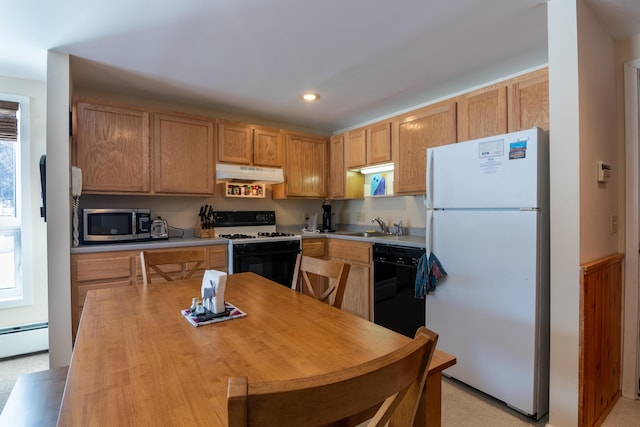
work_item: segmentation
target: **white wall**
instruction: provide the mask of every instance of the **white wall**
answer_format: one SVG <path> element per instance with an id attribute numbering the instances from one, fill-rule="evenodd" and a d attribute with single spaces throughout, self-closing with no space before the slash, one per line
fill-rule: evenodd
<path id="1" fill-rule="evenodd" d="M 575 1 L 549 1 L 548 6 L 549 80 L 550 110 L 550 171 L 551 237 L 550 241 L 551 269 L 551 287 L 550 366 L 549 425 L 568 426 L 577 425 L 578 396 L 579 317 L 580 201 L 579 125 L 578 112 L 578 41 L 577 6 Z"/>
<path id="2" fill-rule="evenodd" d="M 32 260 L 28 265 L 29 270 L 24 276 L 29 282 L 24 286 L 32 286 L 32 304 L 28 306 L 4 309 L 0 310 L 0 327 L 14 326 L 31 323 L 47 321 L 48 313 L 47 288 L 47 274 L 46 269 L 42 268 L 47 259 L 46 240 L 46 226 L 39 213 L 40 198 L 39 157 L 45 153 L 46 145 L 45 131 L 46 115 L 46 83 L 42 81 L 19 79 L 0 76 L 0 93 L 29 97 L 30 110 L 29 115 L 30 124 L 29 131 L 29 186 L 26 190 L 28 197 L 27 204 L 30 208 L 27 223 L 23 225 L 27 231 L 26 236 L 30 241 L 28 247 L 23 249 L 23 257 Z"/>
<path id="3" fill-rule="evenodd" d="M 616 84 L 615 43 L 612 37 L 606 32 L 588 7 L 583 5 L 578 11 L 579 104 L 580 136 L 580 263 L 590 262 L 619 251 L 618 233 L 611 233 L 611 216 L 619 214 L 618 197 L 618 182 L 624 178 L 624 165 L 618 162 L 618 144 L 616 136 Z M 612 167 L 611 180 L 606 183 L 598 183 L 596 177 L 596 165 L 598 160 L 609 162 Z"/>
<path id="4" fill-rule="evenodd" d="M 69 56 L 49 51 L 47 59 L 47 221 L 48 225 L 47 230 L 49 301 L 49 346 L 50 368 L 69 365 L 72 347 L 71 330 L 70 257 L 71 214 L 70 203 L 70 190 L 69 107 L 70 84 L 69 79 Z"/>
<path id="5" fill-rule="evenodd" d="M 640 306 L 639 259 L 637 252 L 640 235 L 639 231 L 640 211 L 639 197 L 640 191 L 638 176 L 640 167 L 638 127 L 638 112 L 640 105 L 638 97 L 638 83 L 640 64 L 640 34 L 618 43 L 616 63 L 618 82 L 617 88 L 618 100 L 618 111 L 625 113 L 619 114 L 618 129 L 619 158 L 621 163 L 626 162 L 626 185 L 622 189 L 620 199 L 626 203 L 620 211 L 626 211 L 624 236 L 625 256 L 625 273 L 624 298 L 622 388 L 622 395 L 629 398 L 638 398 L 638 379 L 640 375 L 640 345 L 638 332 L 639 328 Z"/>
<path id="6" fill-rule="evenodd" d="M 550 424 L 558 426 L 577 425 L 578 408 L 580 297 L 580 264 L 620 251 L 619 238 L 610 232 L 611 215 L 620 215 L 619 182 L 623 177 L 623 167 L 619 162 L 616 132 L 615 61 L 615 44 L 583 0 L 549 3 L 550 134 L 551 138 L 551 331 Z M 596 160 L 609 161 L 613 167 L 612 179 L 604 185 L 596 182 Z"/>

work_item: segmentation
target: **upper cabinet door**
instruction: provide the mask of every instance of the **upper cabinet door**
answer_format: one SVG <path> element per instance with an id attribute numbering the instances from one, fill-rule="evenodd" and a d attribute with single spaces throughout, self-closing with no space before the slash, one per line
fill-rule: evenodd
<path id="1" fill-rule="evenodd" d="M 327 174 L 328 156 L 327 138 L 310 135 L 287 133 L 286 140 L 285 184 L 273 184 L 272 189 L 274 199 L 289 197 L 310 197 L 314 198 L 325 197 L 327 193 Z"/>
<path id="2" fill-rule="evenodd" d="M 370 126 L 366 129 L 367 151 L 366 149 L 367 159 L 367 164 L 370 165 L 381 163 L 390 162 L 392 157 L 391 142 L 391 122 L 382 122 Z"/>
<path id="3" fill-rule="evenodd" d="M 282 167 L 284 163 L 284 144 L 283 133 L 278 129 L 272 129 L 261 127 L 255 127 L 253 131 L 253 164 L 262 166 L 273 167 Z"/>
<path id="4" fill-rule="evenodd" d="M 394 179 L 395 193 L 400 194 L 424 194 L 426 190 L 426 149 L 456 142 L 456 103 L 452 101 L 445 101 L 411 112 L 399 117 L 394 124 L 393 151 L 393 157 L 395 161 Z"/>
<path id="5" fill-rule="evenodd" d="M 367 160 L 366 153 L 366 131 L 363 127 L 362 129 L 353 130 L 348 133 L 348 138 L 345 142 L 346 146 L 345 155 L 346 153 L 346 163 L 347 169 L 358 168 L 366 165 Z"/>
<path id="6" fill-rule="evenodd" d="M 215 179 L 214 125 L 212 121 L 177 115 L 159 114 L 154 114 L 154 189 L 156 193 L 210 196 L 214 194 Z"/>
<path id="7" fill-rule="evenodd" d="M 529 129 L 535 126 L 549 131 L 549 98 L 548 69 L 545 68 L 514 79 L 508 88 L 509 114 L 509 132 Z"/>
<path id="8" fill-rule="evenodd" d="M 344 142 L 345 138 L 344 134 L 331 137 L 330 142 L 330 174 L 331 198 L 340 199 L 345 197 L 345 177 L 346 175 L 344 157 Z"/>
<path id="9" fill-rule="evenodd" d="M 502 134 L 507 132 L 507 86 L 490 86 L 461 96 L 458 101 L 458 141 L 464 141 L 496 135 Z"/>
<path id="10" fill-rule="evenodd" d="M 108 105 L 98 105 L 77 101 L 74 125 L 73 152 L 75 165 L 83 170 L 83 191 L 89 193 L 146 193 L 150 192 L 149 114 L 143 111 Z"/>
<path id="11" fill-rule="evenodd" d="M 253 158 L 253 150 L 252 136 L 253 132 L 251 126 L 243 123 L 226 121 L 219 120 L 218 125 L 218 161 L 226 163 L 252 164 Z"/>

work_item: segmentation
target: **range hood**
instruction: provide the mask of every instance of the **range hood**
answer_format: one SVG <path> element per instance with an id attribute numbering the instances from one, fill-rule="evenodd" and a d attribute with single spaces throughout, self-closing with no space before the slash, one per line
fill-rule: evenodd
<path id="1" fill-rule="evenodd" d="M 256 166 L 238 165 L 219 163 L 216 166 L 216 180 L 221 181 L 259 182 L 270 183 L 280 183 L 284 182 L 284 176 L 282 168 L 269 168 Z"/>

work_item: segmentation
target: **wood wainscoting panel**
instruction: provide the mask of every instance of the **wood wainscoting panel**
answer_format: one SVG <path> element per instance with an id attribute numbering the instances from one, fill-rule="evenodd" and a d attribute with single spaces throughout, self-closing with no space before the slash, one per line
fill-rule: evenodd
<path id="1" fill-rule="evenodd" d="M 622 306 L 623 254 L 615 254 L 581 265 L 582 273 L 580 316 L 580 353 L 579 376 L 579 426 L 589 427 L 600 425 L 611 410 L 621 394 L 621 360 Z"/>

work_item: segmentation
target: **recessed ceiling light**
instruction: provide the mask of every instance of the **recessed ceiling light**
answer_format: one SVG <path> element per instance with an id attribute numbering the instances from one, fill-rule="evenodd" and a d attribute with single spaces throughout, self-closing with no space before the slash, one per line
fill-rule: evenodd
<path id="1" fill-rule="evenodd" d="M 303 93 L 302 98 L 306 101 L 314 101 L 318 99 L 319 99 L 320 96 L 318 94 L 310 92 L 308 92 L 304 94 Z"/>

